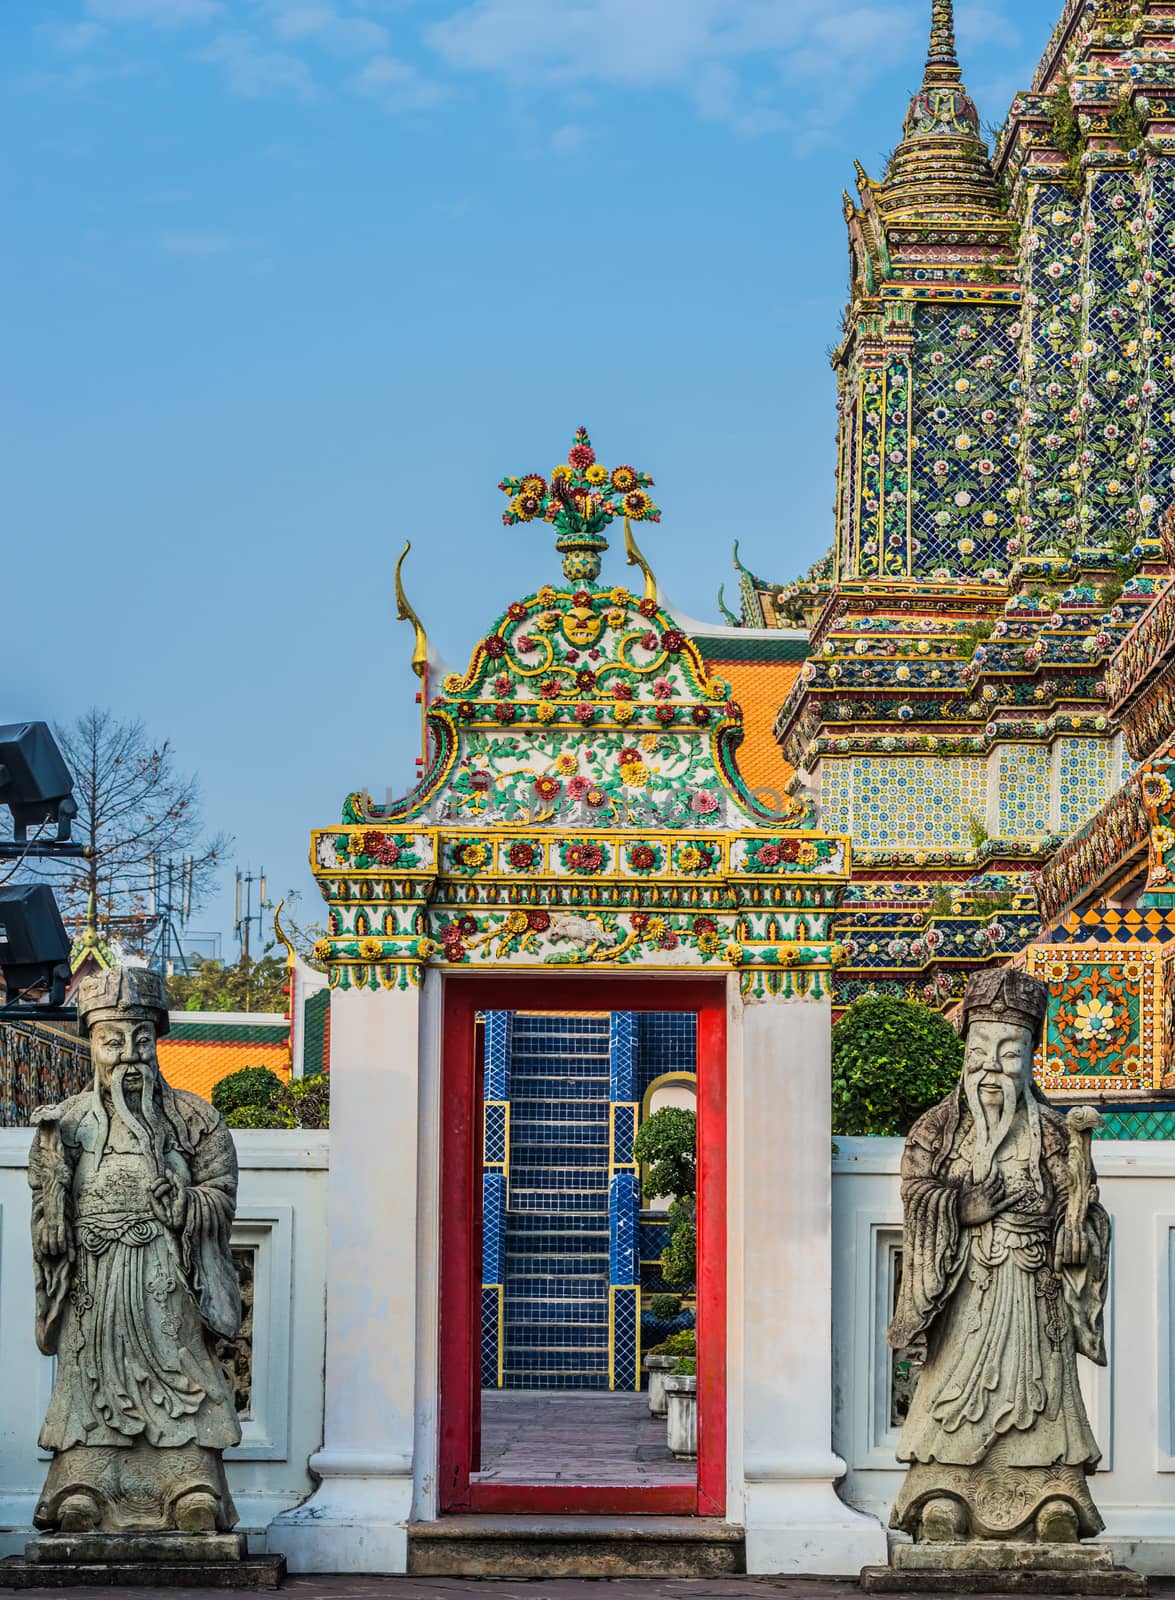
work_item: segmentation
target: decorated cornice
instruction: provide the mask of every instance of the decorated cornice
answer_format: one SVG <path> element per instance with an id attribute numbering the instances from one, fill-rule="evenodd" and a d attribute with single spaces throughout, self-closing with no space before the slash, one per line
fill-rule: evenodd
<path id="1" fill-rule="evenodd" d="M 647 475 L 630 468 L 603 471 L 582 429 L 553 491 L 540 473 L 505 481 L 511 523 L 553 522 L 565 571 L 562 585 L 546 585 L 509 606 L 475 646 L 466 671 L 448 676 L 426 710 L 433 754 L 419 785 L 401 800 L 378 805 L 362 792 L 347 797 L 341 825 L 314 832 L 311 863 L 330 906 L 329 933 L 315 952 L 340 988 L 416 983 L 425 966 L 539 969 L 601 966 L 665 970 L 699 966 L 740 971 L 747 994 L 826 995 L 837 958 L 829 922 L 850 873 L 848 840 L 814 831 L 810 803 L 779 794 L 770 805 L 751 797 L 737 764 L 743 717 L 726 681 L 711 673 L 699 648 L 651 594 L 597 584 L 609 520 L 627 515 L 654 520 Z"/>
<path id="2" fill-rule="evenodd" d="M 1148 829 L 1138 775 L 1134 774 L 1111 796 L 1085 825 L 1061 844 L 1036 881 L 1035 889 L 1042 921 L 1046 928 L 1057 924 L 1064 914 L 1121 873 L 1124 863 L 1138 852 L 1147 839 Z"/>

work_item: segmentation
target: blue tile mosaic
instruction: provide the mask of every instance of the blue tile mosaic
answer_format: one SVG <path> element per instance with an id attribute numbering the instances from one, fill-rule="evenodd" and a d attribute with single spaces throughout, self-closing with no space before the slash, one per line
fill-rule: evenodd
<path id="1" fill-rule="evenodd" d="M 610 1280 L 612 1284 L 633 1284 L 639 1280 L 638 1229 L 639 1217 L 639 1184 L 631 1172 L 617 1172 L 612 1179 L 609 1191 L 610 1248 L 609 1252 Z"/>
<path id="2" fill-rule="evenodd" d="M 484 1051 L 485 1100 L 490 1101 L 506 1101 L 510 1094 L 510 1080 L 511 1043 L 515 1013 L 500 1011 L 490 1011 L 485 1014 Z"/>
<path id="3" fill-rule="evenodd" d="M 637 1031 L 635 1014 L 622 1012 L 612 1013 L 610 1020 L 610 1086 L 611 1100 L 619 1102 L 634 1100 L 635 1083 L 634 1073 Z"/>

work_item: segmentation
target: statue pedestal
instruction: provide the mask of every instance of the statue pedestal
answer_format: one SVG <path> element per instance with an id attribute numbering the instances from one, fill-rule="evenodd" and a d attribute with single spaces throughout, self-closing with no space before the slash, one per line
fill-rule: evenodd
<path id="1" fill-rule="evenodd" d="M 15 1589 L 80 1587 L 278 1589 L 285 1575 L 285 1557 L 280 1555 L 248 1555 L 245 1536 L 231 1533 L 174 1533 L 44 1534 L 26 1544 L 24 1555 L 0 1560 L 0 1586 Z"/>
<path id="2" fill-rule="evenodd" d="M 1114 1566 L 1110 1548 L 1086 1543 L 1054 1543 L 978 1540 L 966 1542 L 897 1544 L 893 1547 L 889 1566 L 865 1567 L 860 1574 L 861 1587 L 866 1593 L 957 1594 L 1147 1595 L 1147 1580 L 1142 1574 Z"/>

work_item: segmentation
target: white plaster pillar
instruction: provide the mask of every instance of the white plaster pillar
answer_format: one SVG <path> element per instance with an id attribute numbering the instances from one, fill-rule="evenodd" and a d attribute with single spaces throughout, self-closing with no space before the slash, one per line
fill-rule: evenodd
<path id="1" fill-rule="evenodd" d="M 844 1505 L 833 1488 L 846 1466 L 832 1450 L 830 1006 L 827 1002 L 749 1001 L 743 1006 L 741 1151 L 731 1151 L 743 1171 L 743 1469 L 748 1573 L 855 1575 L 863 1565 L 887 1562 L 887 1538 L 879 1522 Z"/>
<path id="2" fill-rule="evenodd" d="M 321 1483 L 309 1501 L 270 1524 L 266 1547 L 286 1555 L 292 1572 L 406 1572 L 408 1523 L 412 1501 L 417 1322 L 416 1292 L 418 1120 L 421 990 L 414 989 L 334 992 L 331 1021 L 331 1150 L 327 1279 L 324 1443 L 308 1464 Z M 295 1315 L 320 1315 L 320 1307 L 295 1307 Z"/>

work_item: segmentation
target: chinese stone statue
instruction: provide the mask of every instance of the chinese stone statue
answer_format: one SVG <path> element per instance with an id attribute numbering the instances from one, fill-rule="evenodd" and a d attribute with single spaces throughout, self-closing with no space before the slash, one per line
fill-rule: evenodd
<path id="1" fill-rule="evenodd" d="M 30 1159 L 37 1344 L 57 1359 L 54 1388 L 38 1443 L 54 1455 L 33 1519 L 39 1529 L 74 1534 L 210 1533 L 232 1529 L 238 1517 L 226 1484 L 221 1452 L 242 1437 L 226 1378 L 213 1350 L 214 1339 L 237 1333 L 242 1306 L 229 1244 L 236 1199 L 237 1165 L 232 1138 L 217 1110 L 194 1094 L 171 1088 L 161 1076 L 154 1046 L 169 1024 L 164 981 L 145 968 L 120 968 L 84 979 L 78 994 L 78 1014 L 89 1035 L 94 1071 L 92 1088 L 34 1114 L 36 1133 Z"/>
<path id="2" fill-rule="evenodd" d="M 1090 1108 L 1061 1115 L 1042 1098 L 1032 1079 L 1032 1059 L 1046 1013 L 1046 986 L 1022 971 L 1005 969 L 974 975 L 964 998 L 964 1056 L 961 1080 L 951 1095 L 926 1113 L 908 1135 L 901 1168 L 904 1227 L 902 1286 L 888 1341 L 899 1349 L 923 1337 L 928 1352 L 901 1435 L 897 1456 L 910 1464 L 890 1522 L 919 1542 L 1016 1541 L 1056 1547 L 1098 1534 L 1103 1525 L 1086 1484 L 1100 1457 L 1078 1386 L 1077 1355 L 1105 1365 L 1102 1320 L 1107 1283 L 1110 1227 L 1090 1160 L 1090 1132 L 1100 1119 Z"/>

